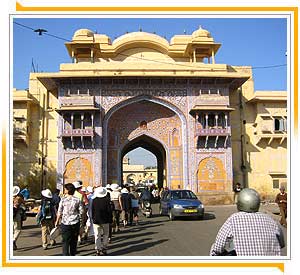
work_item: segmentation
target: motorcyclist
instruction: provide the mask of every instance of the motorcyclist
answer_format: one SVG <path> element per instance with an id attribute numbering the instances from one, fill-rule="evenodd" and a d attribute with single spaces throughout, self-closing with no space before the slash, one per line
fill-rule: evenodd
<path id="1" fill-rule="evenodd" d="M 140 197 L 141 207 L 144 208 L 144 202 L 146 201 L 150 202 L 151 200 L 151 193 L 148 188 L 147 186 L 142 192 Z"/>
<path id="2" fill-rule="evenodd" d="M 230 255 L 245 256 L 280 256 L 281 250 L 285 245 L 284 240 L 283 233 L 278 223 L 270 216 L 264 213 L 258 212 L 260 205 L 260 196 L 254 189 L 246 188 L 239 193 L 237 200 L 237 208 L 239 212 L 232 214 L 222 226 L 217 235 L 215 243 L 212 246 L 210 253 L 211 256 L 226 256 Z"/>

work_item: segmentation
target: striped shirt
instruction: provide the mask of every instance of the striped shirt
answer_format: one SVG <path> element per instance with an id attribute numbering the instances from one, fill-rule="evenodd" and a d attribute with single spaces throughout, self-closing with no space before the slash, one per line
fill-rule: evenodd
<path id="1" fill-rule="evenodd" d="M 77 223 L 81 221 L 83 212 L 83 207 L 81 202 L 80 199 L 74 196 L 67 196 L 62 198 L 59 204 L 58 213 L 58 214 L 63 216 L 62 217 L 61 223 L 65 225 L 72 225 Z"/>
<path id="2" fill-rule="evenodd" d="M 237 256 L 280 256 L 281 249 L 284 245 L 284 240 L 283 233 L 278 223 L 273 220 L 269 215 L 259 212 L 251 213 L 243 212 L 239 212 L 231 215 L 223 225 L 217 235 L 215 244 L 213 246 L 210 254 L 213 256 L 220 255 L 224 251 L 227 244 L 227 240 L 233 238 L 233 243 Z"/>

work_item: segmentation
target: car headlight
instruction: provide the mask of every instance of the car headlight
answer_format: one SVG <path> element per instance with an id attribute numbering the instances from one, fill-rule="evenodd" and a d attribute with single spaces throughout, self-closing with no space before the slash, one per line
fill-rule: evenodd
<path id="1" fill-rule="evenodd" d="M 199 203 L 198 208 L 202 209 L 203 207 L 204 209 L 204 205 L 200 204 Z"/>
<path id="2" fill-rule="evenodd" d="M 182 206 L 178 204 L 174 204 L 173 207 L 174 208 L 179 209 L 184 208 Z"/>

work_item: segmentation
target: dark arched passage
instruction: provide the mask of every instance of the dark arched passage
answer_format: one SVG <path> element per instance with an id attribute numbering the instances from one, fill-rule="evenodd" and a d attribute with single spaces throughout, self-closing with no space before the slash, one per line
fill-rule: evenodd
<path id="1" fill-rule="evenodd" d="M 158 188 L 162 188 L 166 179 L 166 152 L 162 144 L 158 141 L 146 135 L 142 135 L 132 140 L 125 145 L 121 152 L 121 161 L 118 163 L 122 163 L 122 160 L 125 155 L 129 152 L 135 149 L 140 147 L 145 149 L 149 151 L 155 155 L 157 160 L 158 178 Z M 121 176 L 123 173 L 122 168 L 122 164 L 120 168 L 121 170 Z"/>

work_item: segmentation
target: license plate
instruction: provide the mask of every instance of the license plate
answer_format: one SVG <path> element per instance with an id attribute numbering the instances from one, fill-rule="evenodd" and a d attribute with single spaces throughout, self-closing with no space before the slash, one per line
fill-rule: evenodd
<path id="1" fill-rule="evenodd" d="M 187 209 L 183 211 L 185 212 L 183 213 L 194 213 L 198 211 L 195 209 Z"/>

